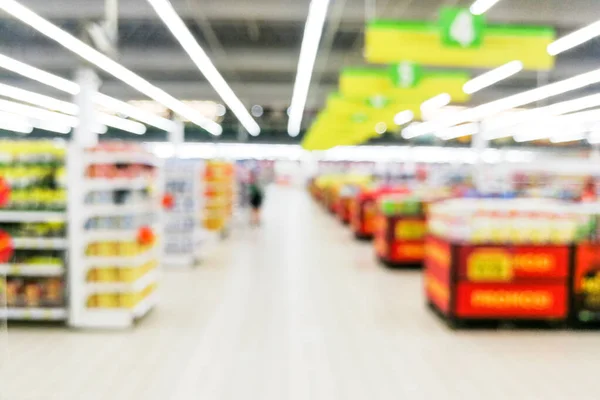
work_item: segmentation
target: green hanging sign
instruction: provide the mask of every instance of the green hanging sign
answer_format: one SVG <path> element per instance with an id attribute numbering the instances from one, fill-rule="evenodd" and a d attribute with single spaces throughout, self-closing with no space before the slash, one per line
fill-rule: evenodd
<path id="1" fill-rule="evenodd" d="M 391 66 L 390 72 L 392 80 L 395 86 L 401 88 L 412 88 L 417 86 L 423 75 L 423 71 L 420 65 L 410 62 L 403 62 Z"/>
<path id="2" fill-rule="evenodd" d="M 440 12 L 441 39 L 443 44 L 450 47 L 471 48 L 475 48 L 480 47 L 483 41 L 484 30 L 486 25 L 485 18 L 481 15 L 473 15 L 467 8 L 453 7 L 443 7 Z"/>
<path id="3" fill-rule="evenodd" d="M 377 95 L 372 96 L 367 99 L 367 104 L 372 107 L 377 109 L 381 109 L 387 106 L 390 102 L 389 98 L 381 94 L 377 94 Z"/>

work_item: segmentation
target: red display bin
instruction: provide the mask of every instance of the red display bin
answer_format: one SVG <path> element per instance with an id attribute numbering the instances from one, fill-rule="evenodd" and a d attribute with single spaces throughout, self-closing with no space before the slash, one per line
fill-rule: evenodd
<path id="1" fill-rule="evenodd" d="M 385 187 L 375 190 L 361 192 L 350 201 L 350 224 L 354 234 L 357 239 L 373 239 L 377 227 L 377 200 L 380 195 L 387 194 L 405 194 L 410 193 L 408 189 L 401 187 Z"/>
<path id="2" fill-rule="evenodd" d="M 350 197 L 342 196 L 338 198 L 338 203 L 336 207 L 336 213 L 340 221 L 344 224 L 350 224 L 350 211 L 352 198 Z"/>
<path id="3" fill-rule="evenodd" d="M 573 313 L 574 323 L 579 325 L 584 324 L 596 324 L 600 323 L 600 244 L 594 243 L 584 243 L 579 245 L 575 249 L 572 295 Z"/>
<path id="4" fill-rule="evenodd" d="M 488 320 L 501 321 L 541 321 L 566 322 L 569 316 L 570 302 L 570 268 L 573 248 L 566 245 L 477 245 L 462 243 L 455 243 L 433 236 L 428 236 L 425 243 L 425 290 L 428 303 L 453 326 L 462 322 Z"/>
<path id="5" fill-rule="evenodd" d="M 379 214 L 378 221 L 375 237 L 375 247 L 378 258 L 387 266 L 392 267 L 421 268 L 423 263 L 425 252 L 426 221 L 424 216 L 388 216 Z"/>

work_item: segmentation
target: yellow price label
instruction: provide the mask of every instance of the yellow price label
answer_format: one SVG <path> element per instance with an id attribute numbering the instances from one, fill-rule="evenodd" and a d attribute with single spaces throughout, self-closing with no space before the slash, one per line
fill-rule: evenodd
<path id="1" fill-rule="evenodd" d="M 18 265 L 12 265 L 9 269 L 9 274 L 12 275 L 20 275 L 21 273 L 21 267 Z"/>
<path id="2" fill-rule="evenodd" d="M 468 257 L 467 264 L 467 275 L 469 280 L 476 281 L 510 281 L 513 276 L 512 255 L 502 250 L 490 250 L 477 251 L 473 253 Z"/>
<path id="3" fill-rule="evenodd" d="M 426 233 L 426 226 L 424 221 L 400 221 L 396 223 L 395 231 L 395 235 L 396 239 L 401 240 L 420 240 L 424 238 Z"/>

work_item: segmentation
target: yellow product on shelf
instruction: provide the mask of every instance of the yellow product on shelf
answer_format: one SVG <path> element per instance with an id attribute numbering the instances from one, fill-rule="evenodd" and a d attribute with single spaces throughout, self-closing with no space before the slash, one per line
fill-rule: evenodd
<path id="1" fill-rule="evenodd" d="M 118 308 L 119 306 L 119 295 L 117 294 L 98 294 L 97 296 L 96 294 L 97 300 L 97 307 L 102 308 Z"/>
<path id="2" fill-rule="evenodd" d="M 104 268 L 100 269 L 97 269 L 95 275 L 97 283 L 98 282 L 114 282 L 118 281 L 118 268 Z"/>

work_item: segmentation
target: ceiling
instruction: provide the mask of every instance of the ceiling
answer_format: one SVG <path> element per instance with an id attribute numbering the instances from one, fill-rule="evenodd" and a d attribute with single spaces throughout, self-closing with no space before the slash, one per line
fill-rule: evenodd
<path id="1" fill-rule="evenodd" d="M 233 89 L 246 105 L 258 104 L 280 110 L 286 109 L 290 101 L 309 0 L 170 0 Z M 220 100 L 145 0 L 120 0 L 119 61 L 179 99 Z M 339 69 L 346 66 L 362 64 L 362 36 L 366 11 L 364 0 L 335 0 L 332 4 L 318 59 L 307 109 L 316 110 L 322 105 L 326 94 L 335 88 Z M 596 0 L 503 0 L 486 15 L 492 23 L 542 24 L 555 26 L 560 34 L 579 28 L 598 19 L 600 15 L 600 2 Z M 62 76 L 70 77 L 80 61 L 70 53 L 26 26 L 0 12 L 0 52 Z M 553 81 L 597 68 L 600 57 L 600 42 L 594 41 L 558 57 L 557 68 L 546 77 L 533 73 L 523 73 L 496 86 L 475 95 L 473 102 L 480 103 L 533 87 L 547 79 Z M 79 32 L 84 22 L 102 20 L 104 0 L 21 0 L 23 4 L 73 33 Z M 457 0 L 365 0 L 371 4 L 376 4 L 375 15 L 379 17 L 434 20 L 440 5 L 469 5 L 471 1 Z M 125 100 L 143 98 L 137 92 L 108 76 L 103 76 L 102 92 Z M 0 71 L 0 81 L 47 94 L 48 89 Z"/>

